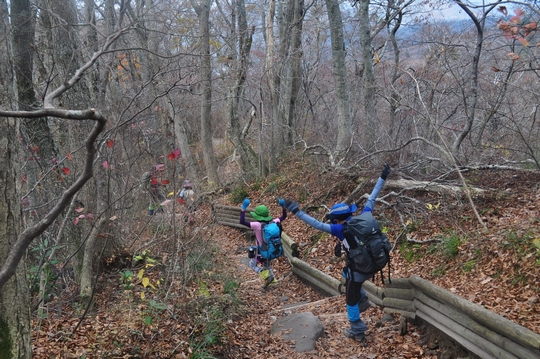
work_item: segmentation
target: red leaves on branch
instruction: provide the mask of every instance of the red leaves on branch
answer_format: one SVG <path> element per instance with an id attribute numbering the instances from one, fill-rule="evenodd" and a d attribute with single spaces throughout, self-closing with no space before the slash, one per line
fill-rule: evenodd
<path id="1" fill-rule="evenodd" d="M 106 145 L 108 148 L 112 148 L 114 145 L 114 140 L 110 139 L 108 141 L 107 139 Z"/>
<path id="2" fill-rule="evenodd" d="M 173 150 L 172 152 L 167 155 L 168 159 L 173 160 L 174 160 L 179 157 L 181 153 L 180 149 L 176 148 L 178 149 Z"/>
<path id="3" fill-rule="evenodd" d="M 166 179 L 163 179 L 161 182 L 162 185 L 166 185 L 170 183 L 170 181 Z"/>
<path id="4" fill-rule="evenodd" d="M 64 167 L 63 166 L 62 171 L 64 174 L 65 175 L 69 175 L 70 173 L 70 169 L 66 167 Z"/>

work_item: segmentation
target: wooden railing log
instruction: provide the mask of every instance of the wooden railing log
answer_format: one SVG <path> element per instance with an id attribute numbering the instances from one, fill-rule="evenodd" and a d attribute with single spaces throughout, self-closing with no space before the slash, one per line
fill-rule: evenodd
<path id="1" fill-rule="evenodd" d="M 412 285 L 420 290 L 425 294 L 449 305 L 490 329 L 496 331 L 502 335 L 507 337 L 519 344 L 534 351 L 540 359 L 540 335 L 505 318 L 498 315 L 491 311 L 464 299 L 413 274 L 409 279 Z"/>
<path id="2" fill-rule="evenodd" d="M 452 331 L 436 319 L 426 313 L 422 311 L 417 308 L 416 315 L 418 317 L 429 323 L 442 332 L 449 336 L 457 342 L 463 347 L 469 351 L 477 355 L 481 358 L 495 359 L 497 357 L 493 357 L 492 354 L 479 347 L 468 339 Z"/>
<path id="3" fill-rule="evenodd" d="M 415 296 L 415 292 L 413 289 L 393 288 L 385 288 L 384 290 L 384 294 L 385 298 L 394 298 L 412 301 L 413 300 Z"/>
<path id="4" fill-rule="evenodd" d="M 306 263 L 295 257 L 290 258 L 290 262 L 293 267 L 293 272 L 297 269 L 304 273 L 308 274 L 309 278 L 304 274 L 303 278 L 311 282 L 317 286 L 319 286 L 318 282 L 322 282 L 323 285 L 329 288 L 329 289 L 325 291 L 333 295 L 339 295 L 341 294 L 339 290 L 340 286 L 340 282 L 336 279 L 325 273 L 317 269 L 310 266 Z"/>
<path id="5" fill-rule="evenodd" d="M 460 343 L 472 352 L 484 359 L 518 359 L 518 357 L 512 354 L 487 340 L 486 339 L 461 325 L 452 319 L 447 317 L 441 313 L 419 301 L 415 301 L 417 311 L 417 315 L 421 318 L 426 315 L 430 318 L 428 322 L 436 327 L 442 326 L 444 328 L 443 332 Z M 471 349 L 466 347 L 466 343 L 471 343 L 474 345 Z"/>
<path id="6" fill-rule="evenodd" d="M 404 317 L 411 319 L 415 319 L 416 317 L 416 311 L 414 312 L 409 312 L 393 308 L 388 307 L 384 307 L 383 310 L 383 312 L 391 314 L 398 314 Z"/>
<path id="7" fill-rule="evenodd" d="M 241 229 L 245 230 L 249 230 L 251 229 L 239 223 L 234 223 L 218 222 L 219 223 L 223 225 L 224 225 Z"/>
<path id="8" fill-rule="evenodd" d="M 378 297 L 371 292 L 370 292 L 366 290 L 366 293 L 368 298 L 371 303 L 377 305 L 377 306 L 382 307 L 383 305 L 383 300 Z"/>
<path id="9" fill-rule="evenodd" d="M 383 299 L 385 295 L 385 289 L 382 288 L 375 285 L 373 282 L 369 281 L 365 281 L 362 286 L 362 287 L 366 292 L 371 294 L 382 302 Z"/>
<path id="10" fill-rule="evenodd" d="M 486 327 L 459 311 L 420 292 L 416 292 L 415 307 L 418 302 L 431 308 L 445 316 L 451 318 L 456 322 L 484 338 L 490 342 L 504 349 L 520 358 L 530 358 L 539 357 L 538 354 L 506 337 L 501 335 L 496 331 Z"/>
<path id="11" fill-rule="evenodd" d="M 413 312 L 415 311 L 415 307 L 413 301 L 394 298 L 385 297 L 383 300 L 383 307 L 388 307 L 397 309 L 402 310 L 408 312 Z"/>
<path id="12" fill-rule="evenodd" d="M 298 244 L 291 239 L 285 232 L 282 232 L 282 236 L 281 237 L 283 242 L 287 243 L 287 244 L 292 251 L 298 253 Z M 296 257 L 298 256 L 297 254 Z"/>
<path id="13" fill-rule="evenodd" d="M 408 278 L 391 278 L 391 284 L 387 277 L 384 280 L 384 286 L 387 288 L 397 288 L 408 289 L 412 289 L 412 287 L 410 283 Z"/>
<path id="14" fill-rule="evenodd" d="M 234 218 L 238 220 L 239 220 L 241 212 L 240 210 L 239 210 L 235 212 L 229 211 L 231 212 L 215 212 L 216 214 L 216 216 L 228 218 Z M 244 218 L 249 221 L 255 221 L 255 219 L 250 214 L 246 212 Z"/>
<path id="15" fill-rule="evenodd" d="M 331 284 L 333 283 L 328 283 L 324 281 L 318 280 L 308 268 L 296 265 L 292 267 L 293 273 L 299 277 L 313 284 L 315 287 L 332 296 L 342 295 L 338 290 L 338 288 Z"/>

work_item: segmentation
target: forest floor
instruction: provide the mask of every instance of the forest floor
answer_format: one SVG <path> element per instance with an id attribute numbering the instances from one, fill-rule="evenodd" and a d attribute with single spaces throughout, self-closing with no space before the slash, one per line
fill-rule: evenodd
<path id="1" fill-rule="evenodd" d="M 210 223 L 211 205 L 207 202 L 198 207 L 192 224 L 184 228 L 200 238 L 205 237 L 204 246 L 212 249 L 212 261 L 218 269 L 202 269 L 203 273 L 183 287 L 173 285 L 153 291 L 174 261 L 166 253 L 154 254 L 156 266 L 118 259 L 109 261 L 99 279 L 94 308 L 83 316 L 84 310 L 69 292 L 49 303 L 50 313 L 40 319 L 34 314 L 33 341 L 35 358 L 211 358 L 210 353 L 216 358 L 467 358 L 467 353 L 443 336 L 410 322 L 405 336 L 399 333 L 399 317 L 390 322 L 379 322 L 385 313 L 374 305 L 361 315 L 369 328 L 368 345 L 364 347 L 342 335 L 342 329 L 348 326 L 344 296 L 328 297 L 316 291 L 293 275 L 285 257 L 275 260 L 273 266 L 279 283 L 263 291 L 261 280 L 246 265 L 248 243 L 241 230 Z M 540 334 L 540 173 L 526 171 L 478 170 L 465 173 L 468 185 L 485 190 L 474 197 L 474 204 L 487 229 L 483 228 L 464 196 L 453 196 L 418 189 L 405 191 L 387 187 L 382 190 L 374 212 L 395 245 L 392 260 L 392 278 L 405 278 L 415 274 Z M 258 204 L 266 204 L 275 217 L 282 213 L 276 202 L 281 197 L 300 201 L 301 209 L 322 220 L 326 206 L 345 199 L 360 183 L 366 183 L 359 194 L 369 193 L 380 171 L 369 173 L 331 173 L 297 163 L 294 168 L 282 169 L 282 174 L 271 178 L 265 183 L 251 183 L 247 189 L 253 208 Z M 301 260 L 339 279 L 343 261 L 333 256 L 334 239 L 311 228 L 289 213 L 283 229 L 301 248 Z M 316 351 L 296 354 L 293 343 L 268 333 L 275 319 L 293 312 L 308 311 L 319 317 L 325 328 L 325 336 L 318 341 Z M 240 199 L 234 198 L 235 188 L 227 193 L 213 198 L 211 202 L 239 206 Z M 409 178 L 406 173 L 393 171 L 388 179 Z M 177 283 L 186 279 L 167 277 L 167 283 Z M 455 176 L 446 179 L 447 183 L 460 184 Z M 134 275 L 126 282 L 126 270 Z M 360 207 L 366 199 L 357 198 Z M 300 305 L 293 309 L 286 309 L 291 305 Z"/>

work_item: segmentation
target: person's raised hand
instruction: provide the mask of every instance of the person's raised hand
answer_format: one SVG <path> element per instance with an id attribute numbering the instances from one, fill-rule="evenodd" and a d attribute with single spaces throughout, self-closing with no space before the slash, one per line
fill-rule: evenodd
<path id="1" fill-rule="evenodd" d="M 285 204 L 285 202 L 283 198 L 279 198 L 278 203 L 279 206 L 283 208 L 284 208 Z"/>
<path id="2" fill-rule="evenodd" d="M 387 164 L 385 164 L 384 169 L 383 169 L 380 177 L 384 180 L 386 180 L 391 170 L 389 165 Z"/>
<path id="3" fill-rule="evenodd" d="M 244 212 L 250 204 L 251 202 L 249 198 L 245 198 L 242 203 L 242 206 L 241 207 Z"/>
<path id="4" fill-rule="evenodd" d="M 294 214 L 295 214 L 299 211 L 299 207 L 298 202 L 293 202 L 289 199 L 286 199 L 284 203 L 286 209 Z"/>

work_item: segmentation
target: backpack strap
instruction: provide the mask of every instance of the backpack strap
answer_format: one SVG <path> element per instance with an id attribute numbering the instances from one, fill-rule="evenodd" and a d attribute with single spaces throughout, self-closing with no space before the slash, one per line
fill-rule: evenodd
<path id="1" fill-rule="evenodd" d="M 390 284 L 392 283 L 391 280 L 391 275 L 390 277 L 391 269 L 391 258 L 389 255 L 388 267 L 388 280 Z M 382 270 L 381 271 L 382 273 Z"/>

